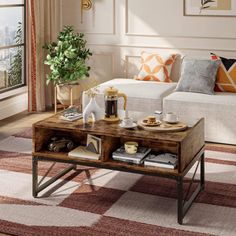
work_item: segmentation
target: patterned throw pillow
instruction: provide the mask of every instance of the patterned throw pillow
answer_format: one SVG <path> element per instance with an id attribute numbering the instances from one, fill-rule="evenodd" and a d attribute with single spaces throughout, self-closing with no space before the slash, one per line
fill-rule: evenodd
<path id="1" fill-rule="evenodd" d="M 217 76 L 215 88 L 214 90 L 217 92 L 231 92 L 236 93 L 236 59 L 229 59 L 221 57 L 218 56 L 212 53 L 211 52 L 211 56 L 213 60 L 221 60 L 221 64 L 218 71 Z"/>
<path id="2" fill-rule="evenodd" d="M 144 52 L 142 52 L 141 57 L 141 68 L 139 74 L 134 78 L 137 80 L 153 81 L 162 82 L 172 82 L 170 78 L 171 70 L 176 57 L 176 55 L 172 54 L 164 55 L 156 54 L 152 54 Z"/>

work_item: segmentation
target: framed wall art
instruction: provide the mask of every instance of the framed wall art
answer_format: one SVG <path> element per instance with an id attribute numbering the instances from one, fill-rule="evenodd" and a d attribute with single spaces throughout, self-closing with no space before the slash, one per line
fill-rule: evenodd
<path id="1" fill-rule="evenodd" d="M 187 16 L 225 16 L 223 17 L 232 16 L 236 16 L 236 0 L 184 0 L 184 15 Z"/>

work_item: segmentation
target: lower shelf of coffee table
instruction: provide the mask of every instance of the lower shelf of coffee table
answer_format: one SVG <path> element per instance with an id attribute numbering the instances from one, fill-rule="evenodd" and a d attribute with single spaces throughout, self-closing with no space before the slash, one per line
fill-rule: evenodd
<path id="1" fill-rule="evenodd" d="M 91 166 L 93 167 L 109 169 L 118 170 L 143 174 L 157 175 L 170 176 L 179 176 L 182 174 L 178 172 L 178 169 L 172 169 L 157 167 L 148 167 L 141 165 L 131 164 L 124 162 L 118 161 L 111 159 L 106 160 L 108 161 L 95 160 L 85 159 L 87 158 L 70 157 L 65 153 L 54 153 L 47 151 L 41 151 L 39 152 L 35 152 L 34 151 L 33 156 L 42 157 L 42 158 L 57 162 L 74 163 L 80 165 Z"/>

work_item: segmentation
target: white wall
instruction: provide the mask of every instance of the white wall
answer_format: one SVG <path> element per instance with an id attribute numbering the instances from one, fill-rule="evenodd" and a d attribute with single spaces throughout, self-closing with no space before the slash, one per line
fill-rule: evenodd
<path id="1" fill-rule="evenodd" d="M 108 80 L 117 77 L 132 77 L 136 73 L 139 66 L 139 56 L 142 51 L 155 51 L 160 52 L 165 51 L 191 55 L 194 56 L 207 56 L 211 51 L 223 56 L 236 58 L 236 32 L 235 28 L 236 22 L 236 17 L 197 17 L 183 16 L 183 0 L 93 0 L 94 6 L 92 10 L 84 12 L 84 22 L 80 23 L 80 0 L 62 0 L 62 25 L 74 25 L 79 32 L 85 32 L 88 40 L 88 45 L 93 51 L 95 55 L 91 61 L 93 69 L 93 74 L 102 81 Z"/>
<path id="2" fill-rule="evenodd" d="M 16 96 L 13 96 L 7 99 L 1 100 L 0 101 L 0 120 L 1 120 L 19 113 L 24 111 L 27 110 L 28 106 L 28 96 L 27 92 L 23 92 Z M 19 90 L 27 90 L 23 88 Z M 1 95 L 0 97 L 1 99 Z"/>

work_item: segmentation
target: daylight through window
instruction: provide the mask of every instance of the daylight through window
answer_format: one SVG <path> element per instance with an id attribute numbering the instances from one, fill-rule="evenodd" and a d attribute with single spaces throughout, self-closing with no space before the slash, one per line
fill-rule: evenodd
<path id="1" fill-rule="evenodd" d="M 25 85 L 25 48 L 25 0 L 0 0 L 0 93 Z"/>

